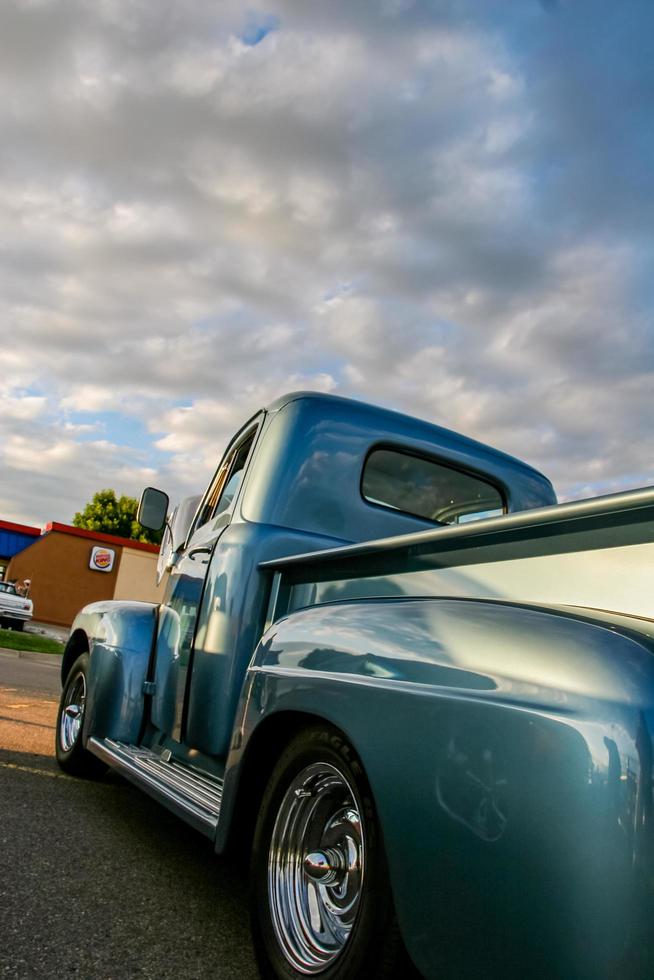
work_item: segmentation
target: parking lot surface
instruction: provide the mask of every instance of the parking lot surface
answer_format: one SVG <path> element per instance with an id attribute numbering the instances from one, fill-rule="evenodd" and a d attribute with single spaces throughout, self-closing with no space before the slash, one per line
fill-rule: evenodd
<path id="1" fill-rule="evenodd" d="M 247 918 L 245 872 L 215 857 L 209 842 L 117 776 L 111 774 L 98 783 L 73 779 L 59 772 L 52 753 L 59 686 L 58 668 L 0 655 L 0 978 L 45 978 L 79 977 L 85 980 L 122 980 L 126 978 L 208 978 L 254 980 L 258 975 L 252 955 Z"/>

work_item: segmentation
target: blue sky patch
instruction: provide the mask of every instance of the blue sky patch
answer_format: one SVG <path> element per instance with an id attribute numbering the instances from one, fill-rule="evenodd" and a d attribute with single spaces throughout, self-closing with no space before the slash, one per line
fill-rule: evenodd
<path id="1" fill-rule="evenodd" d="M 240 35 L 240 39 L 248 46 L 255 46 L 261 42 L 270 33 L 278 28 L 279 24 L 279 18 L 274 15 L 268 14 L 251 14 L 245 27 Z"/>
<path id="2" fill-rule="evenodd" d="M 95 411 L 91 413 L 81 412 L 74 412 L 69 414 L 68 421 L 74 424 L 88 424 L 92 422 L 97 428 L 85 433 L 78 434 L 77 438 L 81 441 L 94 441 L 99 439 L 106 440 L 117 445 L 126 446 L 136 450 L 145 452 L 150 463 L 154 465 L 156 461 L 161 461 L 166 458 L 166 454 L 154 447 L 153 442 L 157 435 L 150 432 L 139 418 L 112 411 Z"/>

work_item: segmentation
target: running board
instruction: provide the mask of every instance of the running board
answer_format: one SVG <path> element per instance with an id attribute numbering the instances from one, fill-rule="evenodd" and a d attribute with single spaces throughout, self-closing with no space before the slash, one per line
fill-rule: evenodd
<path id="1" fill-rule="evenodd" d="M 190 766 L 172 759 L 166 760 L 160 755 L 144 747 L 126 744 L 107 738 L 103 739 L 91 737 L 86 746 L 95 755 L 181 818 L 212 839 L 216 832 L 222 798 L 223 780 L 200 772 Z"/>

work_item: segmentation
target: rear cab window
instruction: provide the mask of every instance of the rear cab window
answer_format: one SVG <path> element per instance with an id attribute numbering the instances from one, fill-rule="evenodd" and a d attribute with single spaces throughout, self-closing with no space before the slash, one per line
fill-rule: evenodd
<path id="1" fill-rule="evenodd" d="M 493 484 L 478 475 L 463 471 L 437 460 L 390 447 L 379 447 L 372 450 L 365 461 L 361 484 L 361 494 L 368 503 L 418 517 L 435 524 L 454 525 L 503 514 L 507 511 L 506 502 L 500 490 Z"/>

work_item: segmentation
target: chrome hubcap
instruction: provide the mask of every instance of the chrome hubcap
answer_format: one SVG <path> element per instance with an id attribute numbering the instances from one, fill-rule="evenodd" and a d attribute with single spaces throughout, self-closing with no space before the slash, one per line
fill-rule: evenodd
<path id="1" fill-rule="evenodd" d="M 60 729 L 60 742 L 64 751 L 69 752 L 77 741 L 83 720 L 86 696 L 86 686 L 84 674 L 80 672 L 69 685 L 66 694 L 66 703 L 61 714 Z"/>
<path id="2" fill-rule="evenodd" d="M 319 762 L 308 766 L 295 777 L 282 800 L 271 838 L 268 867 L 268 886 L 273 928 L 281 950 L 289 963 L 297 972 L 307 975 L 317 974 L 327 969 L 342 952 L 349 938 L 359 907 L 363 881 L 365 841 L 361 817 L 353 790 L 345 776 L 335 767 L 327 763 Z"/>

